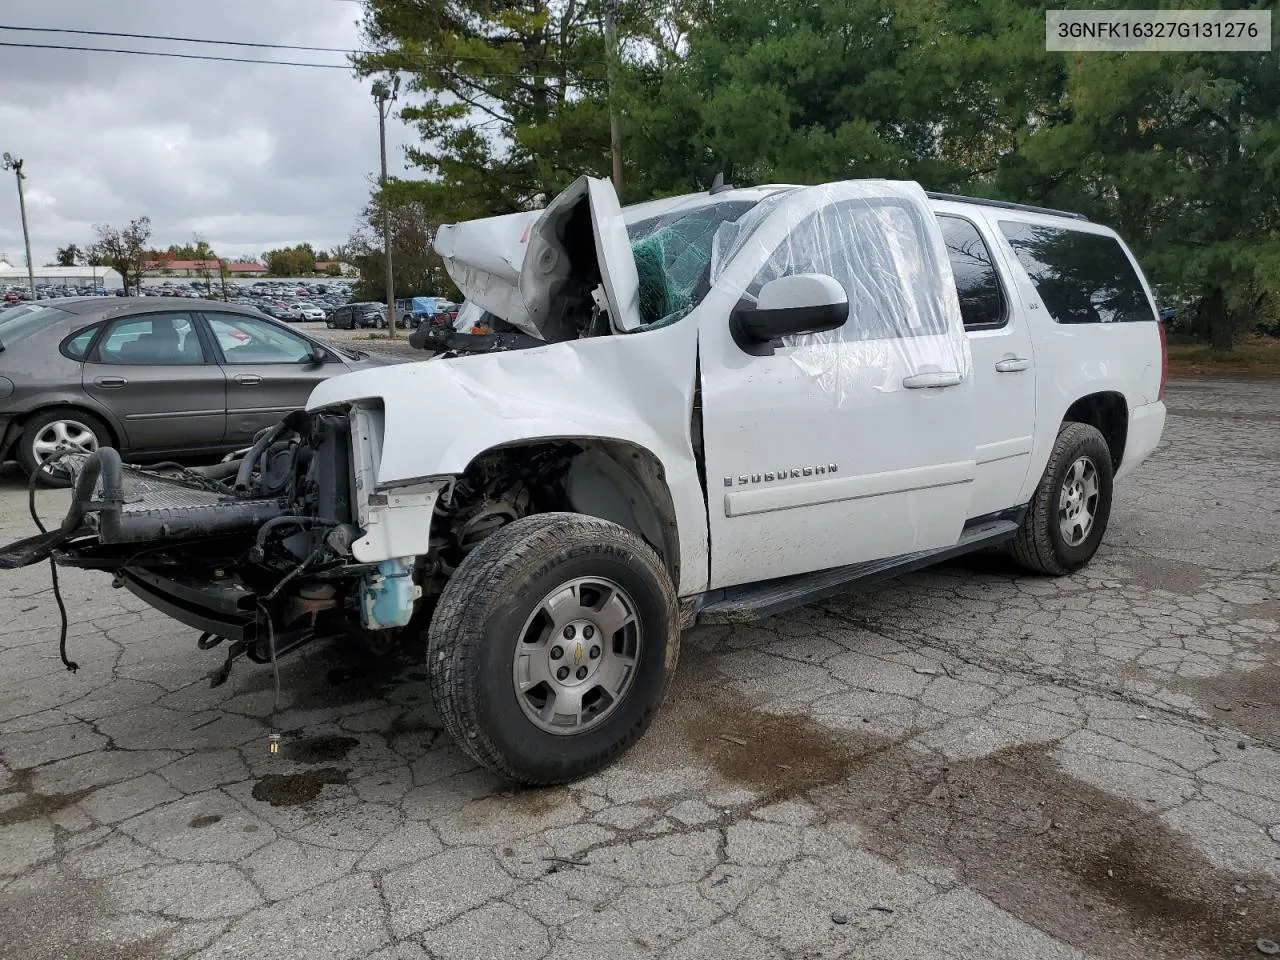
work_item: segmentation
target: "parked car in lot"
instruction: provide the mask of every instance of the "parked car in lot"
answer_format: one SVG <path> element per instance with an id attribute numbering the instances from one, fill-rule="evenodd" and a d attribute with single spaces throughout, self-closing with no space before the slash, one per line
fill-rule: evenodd
<path id="1" fill-rule="evenodd" d="M 110 444 L 134 460 L 227 452 L 247 445 L 258 431 L 304 405 L 314 386 L 331 376 L 400 361 L 326 344 L 289 329 L 253 310 L 213 301 L 198 302 L 160 298 L 90 298 L 57 300 L 15 308 L 0 315 L 0 461 L 14 456 L 27 471 L 65 449 L 89 453 Z"/>
<path id="2" fill-rule="evenodd" d="M 326 319 L 325 311 L 321 308 L 309 302 L 300 302 L 295 305 L 294 309 L 299 313 L 300 319 L 309 321 L 314 320 L 322 320 Z"/>
<path id="3" fill-rule="evenodd" d="M 372 302 L 360 302 L 341 306 L 326 318 L 326 327 L 342 329 L 371 328 L 385 329 L 387 325 L 385 305 Z"/>
<path id="4" fill-rule="evenodd" d="M 1154 302 L 1133 256 L 1113 230 L 1065 212 L 927 193 L 917 184 L 883 180 L 719 190 L 621 208 L 609 181 L 581 178 L 542 210 L 438 228 L 435 247 L 468 302 L 521 333 L 499 350 L 338 377 L 315 388 L 305 413 L 286 419 L 238 462 L 236 496 L 174 480 L 159 494 L 130 492 L 159 480 L 124 472 L 110 450 L 88 460 L 113 498 L 94 499 L 90 471 L 61 530 L 0 549 L 0 566 L 34 563 L 57 547 L 62 562 L 111 569 L 122 585 L 192 628 L 233 639 L 258 662 L 322 634 L 426 635 L 427 684 L 436 712 L 462 752 L 504 778 L 528 784 L 555 784 L 595 773 L 638 741 L 662 703 L 678 659 L 682 628 L 695 622 L 739 623 L 828 596 L 854 582 L 892 576 L 971 551 L 1001 545 L 1020 566 L 1043 575 L 1068 575 L 1091 561 L 1109 524 L 1114 479 L 1132 472 L 1156 449 L 1164 424 L 1165 350 Z"/>

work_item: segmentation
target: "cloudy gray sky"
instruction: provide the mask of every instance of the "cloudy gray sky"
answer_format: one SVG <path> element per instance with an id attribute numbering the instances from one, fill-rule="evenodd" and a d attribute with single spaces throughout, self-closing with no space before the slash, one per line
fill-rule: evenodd
<path id="1" fill-rule="evenodd" d="M 0 149 L 25 159 L 27 210 L 35 263 L 51 262 L 56 247 L 90 242 L 95 222 L 121 225 L 140 215 L 152 217 L 154 246 L 189 242 L 194 231 L 204 235 L 222 256 L 234 256 L 307 240 L 323 248 L 346 239 L 378 170 L 377 114 L 367 80 L 357 80 L 349 71 L 195 61 L 113 54 L 0 47 Z M 345 48 L 357 46 L 360 4 L 346 0 L 64 0 L 0 0 L 0 25 L 54 27 Z M 307 62 L 343 62 L 341 55 L 20 32 L 0 30 L 0 41 L 118 47 Z M 0 174 L 0 253 L 16 266 L 25 263 L 13 173 Z M 396 119 L 387 131 L 391 174 L 404 173 L 403 144 L 415 135 Z"/>

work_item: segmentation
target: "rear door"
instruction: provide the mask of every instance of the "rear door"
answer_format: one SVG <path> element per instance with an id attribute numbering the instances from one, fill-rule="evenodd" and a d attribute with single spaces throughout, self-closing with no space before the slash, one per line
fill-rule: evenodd
<path id="1" fill-rule="evenodd" d="M 236 443 L 249 442 L 261 428 L 275 424 L 288 413 L 303 408 L 315 384 L 346 370 L 345 366 L 332 352 L 326 351 L 325 362 L 316 362 L 312 356 L 312 342 L 280 324 L 247 315 L 209 311 L 203 317 L 217 350 L 226 389 L 226 441 Z"/>
<path id="2" fill-rule="evenodd" d="M 197 332 L 193 315 L 186 312 L 163 312 L 112 319 L 82 367 L 82 384 L 89 395 L 114 411 L 124 429 L 130 450 L 195 448 L 220 442 L 225 428 L 225 380 L 221 369 L 208 353 Z"/>
<path id="3" fill-rule="evenodd" d="M 1021 300 L 1001 278 L 1011 275 L 1002 255 L 986 221 L 956 205 L 934 206 L 955 279 L 961 312 L 973 359 L 975 399 L 975 458 L 977 469 L 969 511 L 970 519 L 1021 505 L 1021 489 L 1028 472 L 1036 419 L 1036 378 L 1032 338 Z"/>
<path id="4" fill-rule="evenodd" d="M 817 570 L 948 546 L 958 541 L 967 513 L 974 475 L 975 403 L 971 364 L 942 240 L 923 193 L 916 184 L 862 181 L 799 190 L 764 201 L 717 243 L 712 292 L 698 309 L 703 420 L 713 588 Z M 804 272 L 835 277 L 849 296 L 849 320 L 840 330 L 784 339 L 768 356 L 750 355 L 732 338 L 729 316 L 740 297 L 755 298 L 767 281 Z"/>

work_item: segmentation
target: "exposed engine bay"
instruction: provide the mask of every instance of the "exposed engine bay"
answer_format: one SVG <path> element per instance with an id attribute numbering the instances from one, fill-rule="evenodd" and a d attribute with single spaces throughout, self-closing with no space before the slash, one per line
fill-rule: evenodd
<path id="1" fill-rule="evenodd" d="M 547 442 L 490 452 L 476 459 L 463 475 L 439 479 L 424 553 L 362 562 L 358 545 L 373 522 L 363 512 L 395 497 L 373 491 L 360 469 L 359 417 L 340 412 L 295 413 L 261 434 L 249 451 L 211 466 L 146 468 L 123 464 L 116 450 L 107 447 L 72 465 L 76 478 L 72 507 L 60 527 L 0 550 L 0 567 L 26 566 L 54 556 L 59 564 L 112 572 L 117 586 L 126 588 L 163 612 L 201 632 L 201 650 L 230 641 L 224 677 L 237 656 L 265 663 L 313 639 L 348 633 L 363 638 L 374 653 L 384 653 L 407 626 L 425 622 L 446 581 L 471 550 L 502 526 L 532 513 L 580 509 L 627 514 L 619 519 L 647 527 L 660 540 L 652 518 L 637 522 L 613 486 L 596 482 L 606 471 L 625 489 L 630 482 L 606 452 L 575 442 Z"/>

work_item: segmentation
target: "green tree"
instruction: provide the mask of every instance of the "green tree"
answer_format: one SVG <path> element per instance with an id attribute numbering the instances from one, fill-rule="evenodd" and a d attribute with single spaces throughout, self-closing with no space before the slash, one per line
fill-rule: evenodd
<path id="1" fill-rule="evenodd" d="M 315 271 L 316 255 L 310 243 L 302 243 L 295 246 L 264 251 L 264 263 L 269 276 L 290 277 L 311 276 Z"/>
<path id="2" fill-rule="evenodd" d="M 444 270 L 443 261 L 433 249 L 435 231 L 439 221 L 433 218 L 427 206 L 419 201 L 404 201 L 394 205 L 391 218 L 393 271 L 396 298 L 438 295 L 454 296 L 458 293 Z M 353 292 L 358 299 L 386 302 L 385 261 L 383 252 L 382 215 L 376 199 L 363 212 L 344 252 L 360 273 Z"/>
<path id="3" fill-rule="evenodd" d="M 445 221 L 530 209 L 585 172 L 606 176 L 609 170 L 608 113 L 605 100 L 606 54 L 602 22 L 605 0 L 533 0 L 495 4 L 485 0 L 368 0 L 363 28 L 371 53 L 355 58 L 362 75 L 397 71 L 407 78 L 408 105 L 401 109 L 401 118 L 418 126 L 422 143 L 407 149 L 408 160 L 423 171 L 427 178 L 408 187 L 407 199 L 424 201 Z M 633 1 L 619 5 L 620 30 L 626 36 L 643 5 Z"/>
<path id="4" fill-rule="evenodd" d="M 117 228 L 104 223 L 94 225 L 96 240 L 91 249 L 90 262 L 108 266 L 120 273 L 126 292 L 140 290 L 143 265 L 147 258 L 146 244 L 151 234 L 151 222 L 149 217 L 142 216 L 133 220 L 125 228 Z"/>
<path id="5" fill-rule="evenodd" d="M 1258 320 L 1280 289 L 1280 61 L 1269 53 L 1074 54 L 1068 59 L 1060 122 L 1024 135 L 1016 162 L 1002 169 L 998 184 L 1004 192 L 1081 211 L 1116 227 L 1134 248 L 1150 279 L 1173 299 L 1197 302 L 1196 332 L 1220 348 L 1229 348 L 1241 332 Z"/>
<path id="6" fill-rule="evenodd" d="M 737 183 L 790 182 L 808 183 L 856 177 L 916 178 L 933 190 L 979 189 L 1017 145 L 1017 133 L 1040 120 L 1045 103 L 1052 103 L 1063 72 L 1061 55 L 1044 52 L 1043 13 L 1016 0 L 786 0 L 763 5 L 750 0 L 720 0 L 713 6 L 693 7 L 676 20 L 678 43 L 651 43 L 652 55 L 628 59 L 621 80 L 629 200 L 707 187 L 718 172 Z"/>
<path id="7" fill-rule="evenodd" d="M 62 248 L 58 248 L 55 255 L 56 265 L 66 267 L 71 267 L 84 263 L 85 258 L 83 253 L 77 245 L 73 243 Z"/>
<path id="8" fill-rule="evenodd" d="M 192 255 L 189 259 L 195 261 L 197 274 L 203 281 L 206 292 L 211 292 L 211 278 L 219 272 L 219 259 L 205 238 L 196 232 L 193 236 L 191 249 Z"/>

